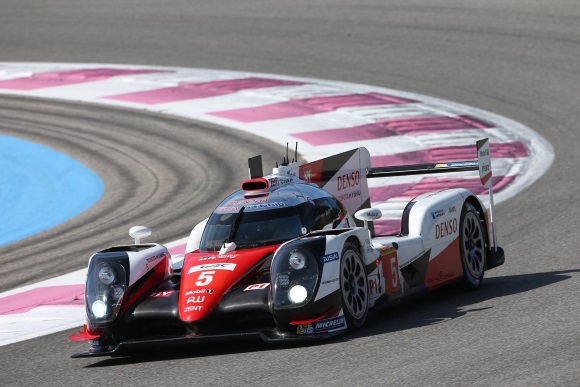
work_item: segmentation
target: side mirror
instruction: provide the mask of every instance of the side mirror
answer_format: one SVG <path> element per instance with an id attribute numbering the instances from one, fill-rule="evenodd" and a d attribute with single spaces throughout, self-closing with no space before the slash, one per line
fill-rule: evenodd
<path id="1" fill-rule="evenodd" d="M 382 213 L 379 209 L 375 208 L 366 208 L 368 209 L 363 209 L 358 211 L 354 214 L 355 218 L 359 219 L 364 221 L 364 227 L 368 229 L 368 221 L 372 221 L 378 219 L 382 217 Z"/>
<path id="2" fill-rule="evenodd" d="M 140 244 L 140 240 L 141 238 L 145 238 L 151 235 L 151 229 L 145 226 L 134 226 L 129 230 L 129 234 L 134 240 L 136 245 Z"/>

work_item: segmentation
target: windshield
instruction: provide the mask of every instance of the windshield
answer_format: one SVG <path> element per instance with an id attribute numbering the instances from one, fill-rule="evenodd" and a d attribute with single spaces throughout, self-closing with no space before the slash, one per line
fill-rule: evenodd
<path id="1" fill-rule="evenodd" d="M 200 247 L 200 251 L 218 251 L 226 241 L 227 242 L 231 234 L 234 222 L 239 223 L 234 233 L 234 241 L 238 249 L 255 247 L 276 244 L 298 237 L 302 234 L 302 225 L 298 213 L 294 207 L 288 207 L 263 211 L 232 213 L 213 213 L 209 219 L 203 234 Z"/>

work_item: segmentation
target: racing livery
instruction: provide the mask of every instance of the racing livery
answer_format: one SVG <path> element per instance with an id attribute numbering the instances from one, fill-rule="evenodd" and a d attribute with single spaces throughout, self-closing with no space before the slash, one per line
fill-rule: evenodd
<path id="1" fill-rule="evenodd" d="M 489 143 L 486 139 L 477 142 L 477 161 L 372 168 L 368 151 L 361 148 L 302 165 L 287 159 L 269 175 L 262 176 L 260 160 L 250 158 L 250 178 L 242 183 L 241 189 L 220 202 L 211 215 L 193 228 L 188 239 L 185 256 L 172 257 L 164 245 L 140 243 L 152 231 L 139 225 L 129 230 L 136 244 L 109 248 L 94 254 L 89 261 L 85 295 L 87 322 L 83 330 L 70 336 L 71 340 L 89 340 L 89 350 L 72 357 L 117 356 L 137 347 L 252 336 L 271 342 L 284 340 L 325 338 L 364 326 L 369 311 L 415 293 L 457 282 L 472 290 L 479 287 L 486 270 L 504 264 L 504 252 L 495 243 Z M 450 189 L 418 195 L 407 204 L 403 213 L 400 232 L 395 235 L 375 235 L 372 222 L 381 217 L 381 210 L 370 207 L 367 178 L 479 170 L 482 183 L 490 190 L 490 209 L 486 208 L 477 196 L 465 189 Z"/>

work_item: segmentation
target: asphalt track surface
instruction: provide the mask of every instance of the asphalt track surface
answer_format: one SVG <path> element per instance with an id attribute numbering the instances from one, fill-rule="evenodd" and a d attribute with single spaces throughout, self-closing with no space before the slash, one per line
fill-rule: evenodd
<path id="1" fill-rule="evenodd" d="M 116 63 L 181 66 L 266 72 L 364 83 L 411 91 L 464 103 L 520 121 L 543 135 L 554 147 L 556 158 L 552 168 L 530 188 L 496 208 L 499 242 L 506 249 L 507 264 L 488 273 L 480 291 L 467 293 L 443 291 L 377 314 L 362 331 L 314 346 L 267 346 L 258 342 L 227 343 L 182 348 L 124 359 L 68 359 L 71 353 L 85 349 L 83 344 L 68 344 L 65 332 L 0 347 L 0 384 L 5 385 L 251 385 L 577 385 L 580 374 L 580 273 L 579 139 L 580 108 L 580 8 L 575 0 L 529 1 L 343 1 L 166 1 L 126 0 L 111 2 L 0 0 L 0 61 Z M 91 210 L 54 229 L 0 249 L 0 291 L 84 267 L 91 250 L 126 241 L 129 226 L 144 222 L 155 229 L 158 241 L 181 237 L 245 176 L 245 158 L 260 152 L 273 161 L 281 148 L 242 133 L 175 118 L 129 110 L 11 97 L 0 97 L 0 131 L 63 151 L 95 170 L 105 180 L 105 197 Z"/>

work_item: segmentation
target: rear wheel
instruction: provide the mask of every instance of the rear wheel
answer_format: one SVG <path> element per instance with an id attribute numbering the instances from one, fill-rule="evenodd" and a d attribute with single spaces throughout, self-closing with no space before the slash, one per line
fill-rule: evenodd
<path id="1" fill-rule="evenodd" d="M 340 276 L 340 283 L 343 311 L 348 327 L 352 330 L 360 328 L 364 323 L 368 314 L 368 283 L 363 263 L 358 248 L 351 242 L 346 242 L 341 255 Z"/>
<path id="2" fill-rule="evenodd" d="M 474 206 L 466 202 L 462 210 L 460 225 L 460 252 L 465 284 L 467 288 L 472 289 L 478 288 L 483 280 L 486 263 L 486 255 L 485 228 L 482 224 L 478 213 Z"/>

